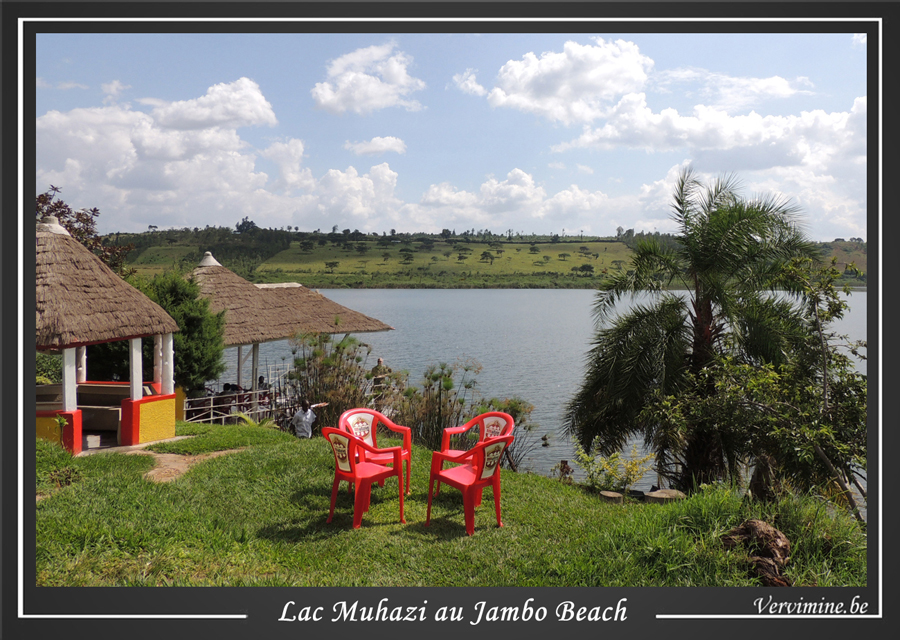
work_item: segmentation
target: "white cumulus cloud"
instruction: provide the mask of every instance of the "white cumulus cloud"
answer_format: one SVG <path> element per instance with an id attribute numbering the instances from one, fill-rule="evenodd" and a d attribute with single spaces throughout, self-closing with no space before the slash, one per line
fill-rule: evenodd
<path id="1" fill-rule="evenodd" d="M 398 174 L 391 169 L 386 162 L 372 167 L 367 174 L 360 175 L 354 167 L 350 167 L 345 171 L 331 169 L 319 180 L 316 188 L 317 206 L 322 215 L 330 219 L 351 220 L 353 225 L 361 225 L 364 229 L 369 230 L 367 222 L 381 216 L 390 215 L 402 204 L 393 196 Z"/>
<path id="2" fill-rule="evenodd" d="M 209 88 L 204 96 L 194 99 L 161 104 L 155 107 L 152 114 L 159 126 L 175 129 L 200 129 L 212 127 L 234 128 L 255 125 L 267 125 L 274 126 L 277 122 L 272 106 L 263 95 L 258 84 L 245 76 L 233 82 L 217 84 Z"/>
<path id="3" fill-rule="evenodd" d="M 353 112 L 363 114 L 390 107 L 399 106 L 411 111 L 421 110 L 422 106 L 418 101 L 409 99 L 409 95 L 426 87 L 424 81 L 411 76 L 407 69 L 412 63 L 412 58 L 403 52 L 394 52 L 397 43 L 390 43 L 358 49 L 329 62 L 327 73 L 327 80 L 316 84 L 310 92 L 318 107 L 333 113 Z"/>
<path id="4" fill-rule="evenodd" d="M 104 104 L 107 104 L 116 101 L 121 93 L 132 86 L 124 84 L 118 80 L 114 80 L 111 82 L 102 84 L 101 89 L 105 96 L 103 100 Z"/>
<path id="5" fill-rule="evenodd" d="M 477 70 L 467 69 L 462 73 L 453 75 L 453 82 L 458 89 L 470 95 L 483 96 L 487 94 L 487 90 L 477 82 L 476 77 Z"/>
<path id="6" fill-rule="evenodd" d="M 390 136 L 385 137 L 375 137 L 368 141 L 352 143 L 348 141 L 345 143 L 344 148 L 350 150 L 357 155 L 377 155 L 389 152 L 394 152 L 400 154 L 404 154 L 407 148 L 405 143 L 401 139 Z"/>
<path id="7" fill-rule="evenodd" d="M 707 107 L 732 112 L 758 105 L 767 100 L 788 98 L 798 95 L 810 95 L 812 84 L 807 77 L 798 77 L 792 80 L 777 76 L 762 78 L 733 76 L 704 69 L 684 67 L 657 72 L 652 76 L 652 83 L 654 87 L 667 92 L 674 91 L 685 92 Z"/>
<path id="8" fill-rule="evenodd" d="M 532 51 L 523 56 L 521 60 L 510 60 L 499 71 L 496 85 L 488 94 L 488 103 L 495 107 L 508 107 L 540 115 L 549 119 L 567 124 L 591 122 L 604 115 L 610 103 L 622 95 L 642 90 L 654 61 L 640 53 L 636 44 L 622 40 L 608 42 L 598 37 L 595 44 L 583 45 L 573 41 L 566 42 L 562 52 L 546 52 L 537 57 Z"/>
<path id="9" fill-rule="evenodd" d="M 310 169 L 301 167 L 304 151 L 304 145 L 301 139 L 291 139 L 286 142 L 276 142 L 260 153 L 262 156 L 275 162 L 279 168 L 281 184 L 276 186 L 287 189 L 304 188 L 308 189 L 314 186 L 315 182 Z"/>

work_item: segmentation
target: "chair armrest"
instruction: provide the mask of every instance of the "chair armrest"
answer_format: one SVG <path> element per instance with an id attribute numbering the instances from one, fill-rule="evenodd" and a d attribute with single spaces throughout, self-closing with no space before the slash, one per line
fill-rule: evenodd
<path id="1" fill-rule="evenodd" d="M 363 449 L 368 452 L 381 454 L 384 453 L 392 453 L 395 451 L 402 452 L 402 447 L 398 446 L 388 447 L 384 448 L 380 448 L 370 445 L 360 438 L 356 437 L 358 447 Z"/>
<path id="2" fill-rule="evenodd" d="M 382 424 L 390 430 L 394 432 L 402 434 L 403 438 L 403 449 L 408 452 L 411 448 L 411 428 L 390 423 L 382 422 Z"/>
<path id="3" fill-rule="evenodd" d="M 449 454 L 436 451 L 432 452 L 432 462 L 439 461 L 443 461 L 455 463 L 459 463 L 474 455 L 476 449 L 475 448 L 456 454 Z"/>
<path id="4" fill-rule="evenodd" d="M 450 449 L 450 440 L 453 435 L 458 435 L 467 432 L 477 425 L 477 422 L 473 422 L 459 427 L 449 427 L 444 429 L 442 436 L 441 451 L 446 451 Z"/>

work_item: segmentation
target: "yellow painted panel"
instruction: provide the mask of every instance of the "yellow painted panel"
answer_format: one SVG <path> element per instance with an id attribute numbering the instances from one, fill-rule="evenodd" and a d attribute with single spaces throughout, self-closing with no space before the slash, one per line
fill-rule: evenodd
<path id="1" fill-rule="evenodd" d="M 175 417 L 177 421 L 184 421 L 184 407 L 186 395 L 182 387 L 175 387 Z"/>
<path id="2" fill-rule="evenodd" d="M 149 402 L 140 403 L 139 443 L 149 442 L 175 437 L 175 424 L 176 398 L 168 398 Z"/>
<path id="3" fill-rule="evenodd" d="M 59 444 L 61 441 L 60 434 L 60 430 L 56 419 L 49 417 L 37 417 L 36 422 L 36 434 L 37 438 Z"/>

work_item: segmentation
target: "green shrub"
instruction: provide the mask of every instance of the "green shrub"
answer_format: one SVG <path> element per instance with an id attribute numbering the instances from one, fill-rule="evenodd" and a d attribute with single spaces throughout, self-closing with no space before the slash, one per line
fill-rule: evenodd
<path id="1" fill-rule="evenodd" d="M 639 481 L 650 467 L 649 461 L 653 458 L 652 454 L 639 458 L 636 445 L 632 446 L 630 459 L 625 459 L 618 451 L 607 457 L 595 453 L 599 448 L 595 439 L 590 452 L 585 451 L 576 440 L 574 444 L 576 464 L 586 472 L 586 485 L 596 491 L 609 491 L 622 492 Z"/>
<path id="2" fill-rule="evenodd" d="M 36 352 L 36 372 L 37 384 L 49 384 L 62 382 L 62 356 L 42 352 Z"/>

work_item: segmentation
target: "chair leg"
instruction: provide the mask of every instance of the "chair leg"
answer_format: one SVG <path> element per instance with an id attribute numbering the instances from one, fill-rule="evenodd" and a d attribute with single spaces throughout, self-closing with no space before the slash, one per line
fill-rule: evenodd
<path id="1" fill-rule="evenodd" d="M 401 460 L 401 467 L 400 472 L 398 475 L 398 482 L 399 486 L 398 489 L 399 493 L 400 511 L 400 519 L 401 523 L 406 524 L 404 513 L 404 492 L 403 481 L 402 464 Z"/>
<path id="2" fill-rule="evenodd" d="M 435 484 L 434 478 L 430 479 L 429 487 L 427 505 L 427 512 L 425 526 L 430 526 L 430 519 L 432 500 L 432 495 Z"/>
<path id="3" fill-rule="evenodd" d="M 406 460 L 406 491 L 407 495 L 411 495 L 411 486 L 410 481 L 411 467 L 410 469 L 411 464 L 411 460 Z"/>
<path id="4" fill-rule="evenodd" d="M 481 505 L 482 501 L 482 496 L 483 490 L 478 488 L 475 492 L 475 501 L 474 505 L 475 507 L 479 507 Z"/>
<path id="5" fill-rule="evenodd" d="M 439 496 L 440 486 L 440 481 L 436 479 L 435 490 L 434 494 Z M 440 468 L 439 471 L 443 471 L 443 459 L 440 464 Z"/>
<path id="6" fill-rule="evenodd" d="M 362 516 L 368 509 L 371 490 L 371 484 L 367 482 L 360 482 L 358 485 L 354 502 L 354 521 L 353 528 L 358 529 L 361 525 Z"/>
<path id="7" fill-rule="evenodd" d="M 332 489 L 330 509 L 328 517 L 326 521 L 328 523 L 332 522 L 335 507 L 336 499 L 339 487 L 341 480 L 336 475 L 333 485 Z"/>
<path id="8" fill-rule="evenodd" d="M 466 489 L 463 493 L 465 523 L 466 531 L 469 536 L 473 535 L 474 531 L 475 503 L 476 493 L 470 489 Z"/>
<path id="9" fill-rule="evenodd" d="M 501 520 L 500 490 L 500 485 L 499 481 L 494 483 L 493 490 L 495 506 L 496 515 L 498 527 L 503 527 L 503 524 Z"/>

